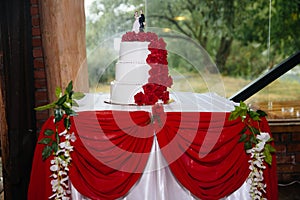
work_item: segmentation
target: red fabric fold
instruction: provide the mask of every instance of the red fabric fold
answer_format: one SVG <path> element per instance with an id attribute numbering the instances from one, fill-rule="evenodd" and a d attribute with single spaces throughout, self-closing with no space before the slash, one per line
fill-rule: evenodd
<path id="1" fill-rule="evenodd" d="M 28 191 L 28 200 L 45 200 L 49 198 L 52 194 L 52 190 L 50 182 L 51 181 L 50 177 L 52 173 L 51 174 L 50 167 L 50 162 L 53 158 L 53 156 L 48 157 L 44 162 L 42 159 L 42 152 L 44 148 L 44 144 L 37 144 L 36 147 L 34 155 L 32 167 L 31 172 L 31 176 Z M 55 117 L 50 117 L 43 125 L 40 132 L 38 139 L 38 141 L 39 141 L 46 136 L 44 136 L 44 131 L 48 129 L 55 131 L 55 126 L 53 121 Z M 58 128 L 59 132 L 62 132 L 63 128 L 63 120 L 58 123 Z"/>
<path id="2" fill-rule="evenodd" d="M 165 158 L 172 172 L 179 182 L 193 194 L 200 199 L 219 199 L 229 195 L 239 188 L 245 181 L 250 173 L 248 164 L 249 156 L 245 153 L 243 143 L 239 143 L 240 133 L 245 126 L 240 120 L 228 121 L 229 113 L 187 113 L 173 112 L 167 114 L 166 124 L 157 134 L 158 142 Z M 268 187 L 267 199 L 277 199 L 277 195 L 276 162 L 273 167 L 265 169 L 265 175 Z M 261 131 L 269 132 L 268 125 L 265 119 L 263 119 L 260 127 Z"/>
<path id="3" fill-rule="evenodd" d="M 141 176 L 146 165 L 153 142 L 153 134 L 157 133 L 157 139 L 163 155 L 168 163 L 172 172 L 181 185 L 187 189 L 195 196 L 202 199 L 218 199 L 229 195 L 240 187 L 245 181 L 249 174 L 248 164 L 249 156 L 245 153 L 243 143 L 239 143 L 240 131 L 244 128 L 244 124 L 240 120 L 228 121 L 229 113 L 207 112 L 172 112 L 159 114 L 159 121 L 154 115 L 155 123 L 151 125 L 151 118 L 149 112 L 139 111 L 132 112 L 124 111 L 89 111 L 80 112 L 78 116 L 71 118 L 71 132 L 74 132 L 77 138 L 73 145 L 75 150 L 71 153 L 72 159 L 69 176 L 72 183 L 80 193 L 92 199 L 116 199 L 126 195 Z M 42 151 L 45 145 L 37 144 L 34 157 L 28 195 L 28 200 L 45 199 L 52 195 L 50 181 L 50 161 L 53 156 L 42 162 Z M 277 199 L 276 159 L 274 154 L 272 167 L 268 166 L 264 171 L 265 180 L 267 185 L 267 199 Z M 52 117 L 43 125 L 39 139 L 44 137 L 43 132 L 47 129 L 56 130 Z M 271 133 L 267 122 L 264 117 L 260 123 L 260 131 Z M 64 127 L 62 121 L 57 126 L 61 132 Z"/>
<path id="4" fill-rule="evenodd" d="M 75 131 L 77 139 L 74 144 L 75 148 L 72 157 L 74 164 L 70 169 L 70 180 L 77 190 L 82 194 L 92 199 L 116 199 L 126 195 L 135 183 L 139 180 L 146 165 L 153 142 L 153 134 L 151 126 L 149 113 L 141 111 L 134 112 L 114 111 L 108 111 L 102 112 L 81 112 L 78 116 L 74 118 Z"/>

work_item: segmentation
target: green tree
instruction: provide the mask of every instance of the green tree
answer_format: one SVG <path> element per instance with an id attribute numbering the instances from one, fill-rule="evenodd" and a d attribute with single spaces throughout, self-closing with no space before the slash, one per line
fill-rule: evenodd
<path id="1" fill-rule="evenodd" d="M 89 49 L 93 49 L 99 42 L 117 33 L 130 31 L 132 27 L 134 10 L 145 9 L 147 27 L 154 27 L 167 28 L 181 33 L 201 44 L 214 59 L 221 73 L 228 75 L 242 76 L 247 77 L 256 76 L 269 67 L 267 66 L 272 66 L 288 56 L 299 50 L 300 41 L 298 36 L 300 27 L 300 0 L 287 1 L 283 0 L 272 0 L 271 32 L 269 40 L 269 24 L 270 20 L 269 15 L 270 10 L 269 5 L 270 1 L 260 0 L 253 1 L 243 0 L 222 0 L 218 1 L 204 0 L 154 0 L 150 1 L 130 0 L 95 0 L 91 12 L 100 16 L 96 19 L 90 19 L 87 23 L 87 45 Z M 270 53 L 268 50 L 269 41 L 270 41 Z M 171 63 L 181 63 L 176 61 Z"/>

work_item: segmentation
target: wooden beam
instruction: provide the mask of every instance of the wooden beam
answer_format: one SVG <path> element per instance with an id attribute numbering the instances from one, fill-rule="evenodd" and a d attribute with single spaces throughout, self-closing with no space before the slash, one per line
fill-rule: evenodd
<path id="1" fill-rule="evenodd" d="M 86 58 L 85 19 L 84 6 L 84 0 L 40 0 L 41 18 L 41 28 L 47 78 L 50 103 L 56 99 L 55 92 L 56 87 L 65 88 L 71 79 L 73 80 L 74 86 L 74 90 L 77 91 L 88 92 L 89 88 L 88 81 L 88 74 Z"/>

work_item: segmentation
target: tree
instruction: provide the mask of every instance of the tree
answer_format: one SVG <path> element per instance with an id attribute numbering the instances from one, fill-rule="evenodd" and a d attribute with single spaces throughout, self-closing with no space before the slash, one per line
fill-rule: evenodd
<path id="1" fill-rule="evenodd" d="M 258 0 L 254 2 L 245 0 L 222 0 L 218 1 L 204 0 L 154 0 L 141 3 L 141 0 L 95 0 L 95 4 L 92 11 L 102 16 L 96 20 L 88 22 L 88 28 L 94 37 L 92 41 L 88 34 L 88 45 L 95 45 L 99 41 L 116 33 L 120 32 L 130 31 L 132 26 L 134 10 L 145 9 L 147 27 L 152 27 L 167 28 L 181 33 L 199 43 L 213 58 L 221 73 L 228 75 L 243 76 L 248 77 L 253 75 L 256 76 L 269 67 L 267 66 L 272 66 L 288 56 L 299 50 L 300 42 L 298 38 L 300 27 L 300 0 L 289 1 L 277 0 L 272 1 L 271 29 L 269 29 L 269 21 L 270 1 Z"/>

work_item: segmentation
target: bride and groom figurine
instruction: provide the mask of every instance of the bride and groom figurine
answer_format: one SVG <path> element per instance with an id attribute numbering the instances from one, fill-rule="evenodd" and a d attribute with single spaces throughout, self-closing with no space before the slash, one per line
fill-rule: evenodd
<path id="1" fill-rule="evenodd" d="M 136 33 L 140 32 L 144 32 L 145 22 L 145 17 L 143 13 L 143 10 L 140 10 L 140 15 L 138 15 L 138 11 L 135 11 L 134 18 L 135 16 L 135 22 L 134 20 L 132 31 L 134 31 Z"/>

